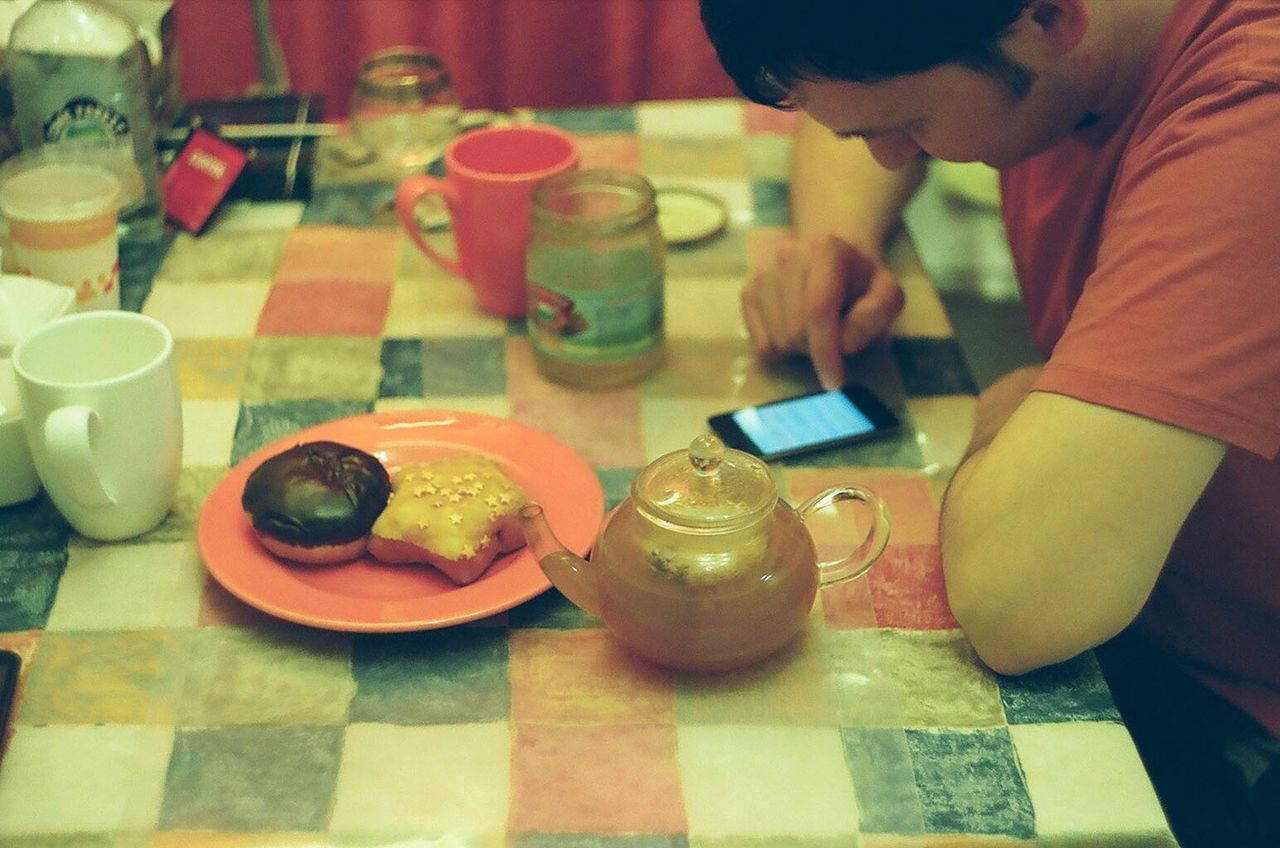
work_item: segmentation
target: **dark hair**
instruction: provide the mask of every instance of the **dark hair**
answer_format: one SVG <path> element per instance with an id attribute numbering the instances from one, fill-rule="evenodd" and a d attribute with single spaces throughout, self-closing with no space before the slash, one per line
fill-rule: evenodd
<path id="1" fill-rule="evenodd" d="M 995 76 L 1017 97 L 1024 95 L 1032 82 L 1031 72 L 1006 56 L 999 42 L 1031 0 L 701 0 L 702 22 L 724 68 L 745 96 L 757 103 L 791 109 L 788 90 L 797 80 L 819 78 L 870 83 L 955 62 Z"/>

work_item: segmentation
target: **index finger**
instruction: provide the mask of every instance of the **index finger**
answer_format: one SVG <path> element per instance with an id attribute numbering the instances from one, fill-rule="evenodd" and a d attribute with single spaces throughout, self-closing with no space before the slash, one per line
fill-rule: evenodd
<path id="1" fill-rule="evenodd" d="M 847 297 L 846 288 L 849 282 L 845 277 L 845 265 L 829 252 L 822 251 L 826 254 L 812 263 L 805 284 L 805 314 L 808 351 L 820 384 L 827 389 L 838 388 L 844 383 L 844 367 L 841 334 L 842 313 Z"/>

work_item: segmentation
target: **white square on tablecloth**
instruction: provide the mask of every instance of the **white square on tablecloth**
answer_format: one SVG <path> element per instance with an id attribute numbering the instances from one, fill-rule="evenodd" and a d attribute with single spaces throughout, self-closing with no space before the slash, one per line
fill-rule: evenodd
<path id="1" fill-rule="evenodd" d="M 1072 834 L 1113 834 L 1168 833 L 1168 824 L 1127 730 L 1119 724 L 1107 722 L 1012 725 L 1008 728 L 1024 771 L 1027 788 L 1034 808 L 1038 836 Z"/>

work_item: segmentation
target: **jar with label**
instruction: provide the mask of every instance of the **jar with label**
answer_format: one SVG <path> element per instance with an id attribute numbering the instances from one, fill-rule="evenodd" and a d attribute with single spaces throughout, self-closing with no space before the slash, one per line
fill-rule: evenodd
<path id="1" fill-rule="evenodd" d="M 21 146 L 26 149 L 67 141 L 90 142 L 116 146 L 131 153 L 142 184 L 136 192 L 126 186 L 125 195 L 135 199 L 119 213 L 126 233 L 158 231 L 163 218 L 150 87 L 150 62 L 135 22 L 114 8 L 94 0 L 38 0 L 14 22 L 6 58 Z"/>
<path id="2" fill-rule="evenodd" d="M 532 233 L 528 253 L 528 331 L 538 370 L 549 379 L 580 388 L 606 388 L 635 382 L 655 370 L 664 360 L 664 304 L 665 244 L 658 226 L 654 187 L 642 176 L 626 171 L 606 169 L 582 169 L 559 174 L 540 184 L 533 194 Z"/>

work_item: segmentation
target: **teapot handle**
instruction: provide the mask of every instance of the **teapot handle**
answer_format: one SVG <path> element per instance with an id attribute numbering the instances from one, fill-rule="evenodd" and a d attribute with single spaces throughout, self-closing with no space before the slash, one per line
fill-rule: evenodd
<path id="1" fill-rule="evenodd" d="M 818 563 L 821 584 L 825 585 L 854 578 L 866 572 L 882 553 L 888 541 L 891 523 L 891 517 L 886 503 L 880 497 L 865 489 L 857 487 L 837 487 L 822 492 L 807 501 L 798 508 L 797 512 L 802 522 L 809 514 L 843 501 L 854 500 L 867 504 L 871 512 L 872 524 L 865 538 L 855 550 L 843 558 Z"/>

